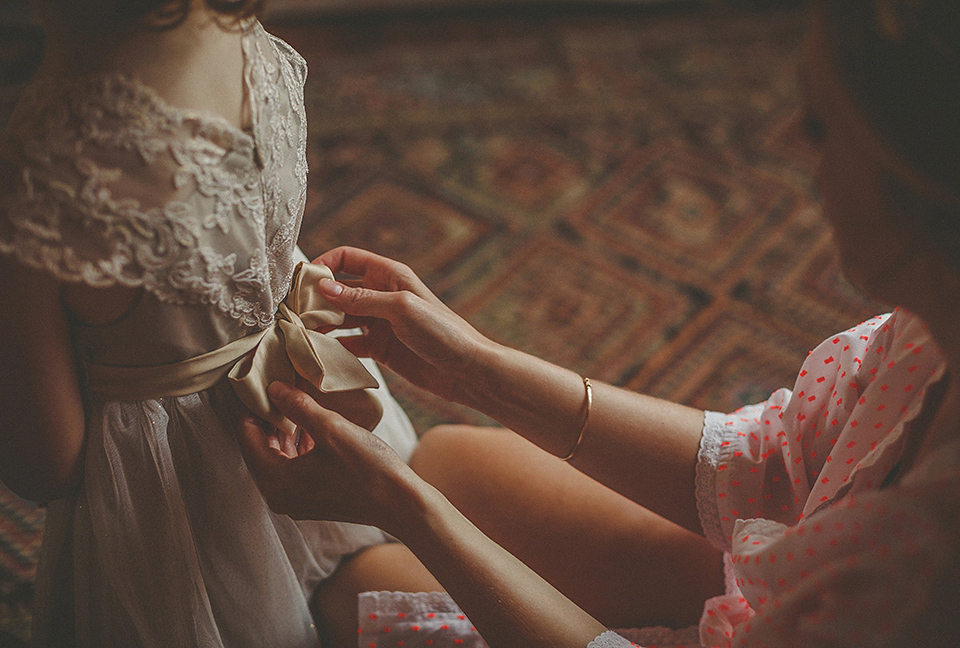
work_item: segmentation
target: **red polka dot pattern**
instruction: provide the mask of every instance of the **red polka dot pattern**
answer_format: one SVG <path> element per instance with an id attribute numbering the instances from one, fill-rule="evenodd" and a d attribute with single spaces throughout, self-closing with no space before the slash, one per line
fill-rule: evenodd
<path id="1" fill-rule="evenodd" d="M 728 551 L 729 593 L 706 602 L 699 629 L 701 646 L 789 648 L 921 646 L 939 648 L 960 644 L 960 503 L 960 440 L 935 458 L 939 464 L 923 468 L 921 481 L 880 490 L 880 486 L 898 461 L 906 428 L 921 406 L 927 385 L 943 375 L 943 359 L 921 322 L 904 311 L 873 319 L 828 340 L 809 354 L 792 390 L 779 390 L 765 402 L 728 415 L 708 414 L 696 487 L 706 534 Z M 456 606 L 410 607 L 366 612 L 361 594 L 359 648 L 486 646 Z M 592 644 L 606 648 L 628 648 L 628 640 L 608 633 Z M 703 466 L 712 467 L 705 480 L 700 478 Z"/>
<path id="2" fill-rule="evenodd" d="M 398 599 L 390 598 L 388 594 L 382 599 L 390 603 L 388 610 L 383 608 L 383 604 L 379 601 L 381 593 L 364 593 L 358 600 L 360 605 L 358 636 L 358 648 L 446 648 L 451 647 L 474 648 L 486 648 L 486 644 L 464 613 L 447 597 L 439 594 L 405 595 Z"/>
<path id="3" fill-rule="evenodd" d="M 720 435 L 715 445 L 717 528 L 704 528 L 714 541 L 727 547 L 734 584 L 726 595 L 708 601 L 700 626 L 703 646 L 834 646 L 957 645 L 960 640 L 960 621 L 955 611 L 960 603 L 960 577 L 957 566 L 960 505 L 960 446 L 952 457 L 942 456 L 943 474 L 936 479 L 933 471 L 920 473 L 931 481 L 918 491 L 879 488 L 900 458 L 905 431 L 920 409 L 927 385 L 943 376 L 944 361 L 921 321 L 903 311 L 873 319 L 825 342 L 808 356 L 793 390 L 779 390 L 767 402 L 709 421 L 705 433 Z M 946 615 L 938 601 L 957 601 Z M 948 513 L 931 515 L 931 501 Z"/>
<path id="4" fill-rule="evenodd" d="M 902 427 L 919 410 L 925 385 L 943 371 L 943 360 L 921 321 L 901 310 L 890 316 L 879 316 L 826 341 L 808 355 L 793 389 L 779 389 L 765 403 L 749 406 L 725 417 L 717 464 L 716 493 L 721 529 L 706 529 L 709 536 L 729 544 L 736 519 L 763 518 L 793 525 L 840 495 L 878 487 L 899 458 Z"/>

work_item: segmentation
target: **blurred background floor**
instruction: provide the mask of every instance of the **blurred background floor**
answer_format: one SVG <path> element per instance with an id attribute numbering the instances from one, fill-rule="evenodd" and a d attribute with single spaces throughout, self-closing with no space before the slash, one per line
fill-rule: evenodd
<path id="1" fill-rule="evenodd" d="M 311 256 L 343 243 L 369 248 L 409 263 L 444 300 L 483 331 L 497 339 L 601 380 L 708 409 L 731 410 L 790 384 L 807 350 L 827 336 L 884 309 L 862 297 L 841 278 L 811 182 L 817 158 L 798 132 L 800 100 L 794 79 L 803 29 L 802 2 L 543 5 L 449 10 L 335 12 L 308 19 L 267 18 L 268 28 L 295 46 L 307 58 L 310 184 L 300 246 Z M 0 490 L 0 647 L 26 641 L 36 548 L 42 532 L 43 512 Z M 14 2 L 0 11 L 0 118 L 7 113 L 40 50 L 36 32 Z M 484 422 L 483 417 L 424 396 L 388 374 L 388 380 L 421 432 L 440 421 Z"/>

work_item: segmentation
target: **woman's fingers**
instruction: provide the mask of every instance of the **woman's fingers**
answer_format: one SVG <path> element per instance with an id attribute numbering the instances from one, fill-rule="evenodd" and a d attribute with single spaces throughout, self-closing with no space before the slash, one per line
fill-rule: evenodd
<path id="1" fill-rule="evenodd" d="M 346 264 L 344 257 L 348 248 L 342 246 L 330 250 L 318 257 L 312 260 L 312 263 L 326 265 L 334 274 L 346 272 L 344 267 Z"/>
<path id="2" fill-rule="evenodd" d="M 306 454 L 312 451 L 315 446 L 315 442 L 309 434 L 298 428 L 297 433 L 297 447 L 298 455 Z"/>
<path id="3" fill-rule="evenodd" d="M 397 315 L 410 311 L 415 301 L 422 299 L 409 291 L 387 292 L 359 287 L 351 287 L 339 282 L 328 279 L 322 279 L 319 283 L 319 290 L 329 302 L 349 315 L 384 319 L 390 321 L 395 320 Z"/>
<path id="4" fill-rule="evenodd" d="M 278 468 L 284 461 L 279 448 L 271 445 L 271 438 L 253 418 L 246 416 L 241 420 L 239 437 L 241 449 L 248 462 L 256 473 L 261 474 Z"/>
<path id="5" fill-rule="evenodd" d="M 297 388 L 282 382 L 277 381 L 268 386 L 268 396 L 284 416 L 288 418 L 311 437 L 315 443 L 319 441 L 318 436 L 330 426 L 335 424 L 337 419 L 343 419 L 338 414 L 323 408 L 308 394 Z"/>
<path id="6" fill-rule="evenodd" d="M 359 283 L 365 287 L 388 292 L 409 291 L 428 301 L 439 301 L 413 271 L 403 263 L 384 257 L 368 251 L 349 247 L 338 247 L 317 258 L 314 262 L 325 264 L 335 274 L 346 274 L 359 277 Z M 357 282 L 350 280 L 342 285 L 350 285 Z"/>
<path id="7" fill-rule="evenodd" d="M 375 359 L 414 384 L 443 397 L 454 397 L 464 378 L 458 371 L 474 362 L 479 348 L 486 340 L 474 328 L 448 308 L 405 265 L 368 252 L 351 248 L 337 248 L 318 258 L 319 262 L 326 263 L 334 271 L 361 275 L 361 283 L 323 279 L 318 282 L 318 289 L 331 305 L 346 313 L 350 324 L 360 323 L 364 331 L 363 337 L 342 340 L 342 344 L 356 355 Z"/>
<path id="8" fill-rule="evenodd" d="M 334 274 L 344 273 L 362 277 L 368 275 L 368 266 L 374 263 L 381 263 L 389 260 L 374 253 L 356 248 L 342 246 L 327 252 L 315 259 L 313 263 L 320 263 L 329 267 Z"/>
<path id="9" fill-rule="evenodd" d="M 284 455 L 290 458 L 298 457 L 298 444 L 299 440 L 296 434 L 287 434 L 281 431 L 278 431 L 278 435 L 280 444 L 280 448 Z"/>

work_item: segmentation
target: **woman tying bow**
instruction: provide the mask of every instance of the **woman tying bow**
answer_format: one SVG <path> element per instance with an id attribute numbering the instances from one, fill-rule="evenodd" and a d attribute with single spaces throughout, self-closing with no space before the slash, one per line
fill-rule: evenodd
<path id="1" fill-rule="evenodd" d="M 803 125 L 822 155 L 818 180 L 846 276 L 870 296 L 898 307 L 826 341 L 806 358 L 795 385 L 730 415 L 696 410 L 601 384 L 490 341 L 443 305 L 407 267 L 367 252 L 341 247 L 318 258 L 334 272 L 360 277 L 353 281 L 321 280 L 320 291 L 365 333 L 342 341 L 354 354 L 372 357 L 421 388 L 489 415 L 511 431 L 446 426 L 426 434 L 409 467 L 375 437 L 315 403 L 308 393 L 278 383 L 268 390 L 275 405 L 313 439 L 297 457 L 282 453 L 252 418 L 241 424 L 241 445 L 269 505 L 295 517 L 351 521 L 377 525 L 404 543 L 375 546 L 358 554 L 321 588 L 314 606 L 334 646 L 356 642 L 356 598 L 359 593 L 361 645 L 410 645 L 428 635 L 432 646 L 471 645 L 546 647 L 609 647 L 656 641 L 645 626 L 699 626 L 686 640 L 705 646 L 953 646 L 960 640 L 960 381 L 960 337 L 960 117 L 960 10 L 953 1 L 820 0 L 814 4 L 800 77 L 809 108 Z M 457 605 L 434 592 L 442 587 Z"/>

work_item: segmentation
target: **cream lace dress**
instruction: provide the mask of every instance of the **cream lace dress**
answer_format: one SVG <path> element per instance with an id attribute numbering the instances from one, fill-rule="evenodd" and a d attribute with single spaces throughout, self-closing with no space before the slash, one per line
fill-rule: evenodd
<path id="1" fill-rule="evenodd" d="M 252 23 L 244 31 L 245 85 L 254 125 L 249 134 L 217 117 L 176 110 L 134 79 L 115 75 L 78 78 L 65 85 L 36 80 L 20 103 L 4 137 L 0 189 L 0 252 L 63 280 L 102 287 L 118 285 L 143 289 L 136 303 L 118 320 L 100 327 L 71 322 L 78 365 L 160 365 L 192 358 L 271 325 L 301 253 L 295 247 L 306 194 L 305 118 L 302 94 L 306 64 L 291 48 Z M 184 396 L 121 402 L 87 393 L 88 425 L 83 484 L 76 496 L 50 503 L 37 586 L 34 635 L 35 645 L 133 646 L 317 646 L 317 636 L 308 608 L 309 594 L 345 554 L 385 539 L 376 529 L 341 524 L 298 522 L 269 512 L 247 470 L 233 436 L 231 416 L 238 408 L 233 394 L 222 385 Z M 378 389 L 385 415 L 375 430 L 406 458 L 416 441 L 411 425 L 384 387 Z"/>

